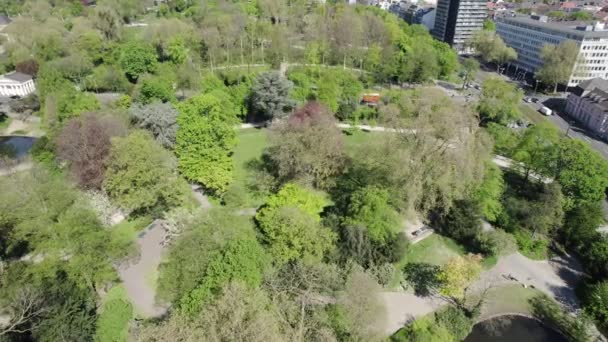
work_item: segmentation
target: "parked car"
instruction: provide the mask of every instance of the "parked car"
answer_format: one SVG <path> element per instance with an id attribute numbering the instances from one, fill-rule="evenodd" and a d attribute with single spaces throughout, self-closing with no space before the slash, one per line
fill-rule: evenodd
<path id="1" fill-rule="evenodd" d="M 428 231 L 429 231 L 429 228 L 425 226 L 417 230 L 412 233 L 413 236 L 417 237 L 423 234 Z"/>
<path id="2" fill-rule="evenodd" d="M 539 109 L 539 113 L 540 112 L 545 115 L 548 116 L 552 115 L 553 114 L 552 110 L 545 106 L 543 106 Z"/>
<path id="3" fill-rule="evenodd" d="M 524 100 L 524 102 L 529 103 L 533 102 L 532 101 L 532 99 L 528 97 L 527 96 Z"/>
<path id="4" fill-rule="evenodd" d="M 537 98 L 533 98 L 531 99 L 533 103 L 538 103 L 539 101 L 539 99 Z"/>

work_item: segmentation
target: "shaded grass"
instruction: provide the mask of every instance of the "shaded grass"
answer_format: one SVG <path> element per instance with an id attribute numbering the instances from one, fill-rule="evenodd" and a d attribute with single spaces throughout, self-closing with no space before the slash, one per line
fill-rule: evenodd
<path id="1" fill-rule="evenodd" d="M 442 265 L 455 256 L 464 255 L 466 252 L 464 248 L 453 240 L 435 233 L 423 240 L 409 247 L 407 252 L 402 260 L 398 264 L 400 268 L 404 266 L 408 263 L 427 263 L 440 266 Z"/>

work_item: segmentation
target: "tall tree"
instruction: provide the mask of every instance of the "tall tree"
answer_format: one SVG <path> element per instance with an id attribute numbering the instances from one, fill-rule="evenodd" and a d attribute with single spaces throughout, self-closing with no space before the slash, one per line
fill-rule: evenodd
<path id="1" fill-rule="evenodd" d="M 463 89 L 468 85 L 471 79 L 475 77 L 475 76 L 479 70 L 479 62 L 475 59 L 470 57 L 463 60 L 462 65 L 463 85 Z"/>
<path id="2" fill-rule="evenodd" d="M 281 182 L 300 181 L 321 188 L 327 188 L 332 185 L 333 181 L 332 177 L 336 176 L 344 169 L 345 157 L 343 150 L 343 139 L 341 131 L 335 126 L 336 122 L 333 116 L 325 106 L 315 102 L 309 102 L 290 116 L 287 121 L 277 123 L 273 125 L 270 137 L 271 145 L 267 151 L 267 156 L 273 163 L 272 168 Z"/>
<path id="3" fill-rule="evenodd" d="M 70 171 L 77 180 L 80 186 L 86 188 L 100 188 L 104 179 L 104 174 L 110 153 L 111 143 L 110 139 L 115 136 L 121 136 L 127 133 L 125 125 L 118 120 L 110 117 L 101 117 L 97 114 L 88 114 L 81 118 L 75 118 L 68 121 L 61 131 L 56 142 L 58 156 L 62 159 L 69 162 Z"/>
<path id="4" fill-rule="evenodd" d="M 164 103 L 156 102 L 148 105 L 142 105 L 138 104 L 130 108 L 130 112 L 132 119 L 137 126 L 138 127 L 150 131 L 157 141 L 163 146 L 167 148 L 172 148 L 175 143 L 178 126 L 177 121 L 178 111 L 169 103 Z"/>
<path id="5" fill-rule="evenodd" d="M 254 112 L 261 116 L 261 118 L 270 119 L 282 118 L 286 116 L 288 112 L 294 108 L 295 104 L 288 96 L 293 84 L 282 76 L 277 72 L 266 72 L 258 76 L 253 85 L 250 99 L 252 108 Z"/>
<path id="6" fill-rule="evenodd" d="M 564 40 L 559 45 L 549 44 L 544 45 L 541 50 L 541 59 L 544 65 L 536 72 L 536 77 L 544 83 L 554 85 L 554 92 L 556 92 L 558 84 L 567 82 L 573 71 L 577 59 L 581 58 L 578 54 L 579 49 L 577 44 L 571 40 Z"/>
<path id="7" fill-rule="evenodd" d="M 181 103 L 177 106 L 180 113 L 177 119 L 179 126 L 177 133 L 175 151 L 179 159 L 179 167 L 186 178 L 200 183 L 212 192 L 222 193 L 226 190 L 232 179 L 233 164 L 230 155 L 236 143 L 236 135 L 233 126 L 236 122 L 236 117 L 226 115 L 221 102 L 218 98 L 210 94 L 202 94 L 189 99 Z"/>
<path id="8" fill-rule="evenodd" d="M 521 115 L 519 108 L 523 96 L 523 92 L 512 84 L 498 78 L 487 78 L 482 85 L 482 95 L 477 107 L 480 117 L 480 121 L 483 123 L 490 121 L 498 122 L 504 125 L 511 121 L 518 119 Z"/>

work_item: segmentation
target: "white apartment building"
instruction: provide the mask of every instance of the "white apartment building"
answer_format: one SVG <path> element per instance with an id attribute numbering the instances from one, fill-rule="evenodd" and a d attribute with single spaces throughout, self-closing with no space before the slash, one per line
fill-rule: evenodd
<path id="1" fill-rule="evenodd" d="M 568 84 L 570 88 L 586 80 L 596 78 L 608 78 L 608 32 L 602 23 L 588 24 L 579 24 L 571 22 L 550 22 L 543 16 L 533 16 L 529 17 L 517 16 L 505 16 L 496 18 L 497 32 L 507 45 L 515 49 L 518 54 L 518 59 L 513 64 L 528 72 L 534 73 L 542 66 L 541 53 L 542 47 L 547 44 L 552 44 L 556 45 L 566 40 L 572 40 L 578 44 L 580 60 L 574 65 Z"/>
<path id="2" fill-rule="evenodd" d="M 19 96 L 21 97 L 29 95 L 35 91 L 35 85 L 32 76 L 23 73 L 17 72 L 11 72 L 0 77 L 0 96 Z"/>
<path id="3" fill-rule="evenodd" d="M 566 111 L 569 115 L 575 119 L 588 129 L 594 132 L 604 139 L 608 139 L 608 80 L 597 78 L 591 80 L 587 80 L 580 83 L 571 91 L 567 98 Z"/>

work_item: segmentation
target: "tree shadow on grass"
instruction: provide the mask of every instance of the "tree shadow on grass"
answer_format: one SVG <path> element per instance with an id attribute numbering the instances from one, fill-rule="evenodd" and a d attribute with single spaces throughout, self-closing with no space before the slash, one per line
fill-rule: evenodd
<path id="1" fill-rule="evenodd" d="M 408 263 L 403 270 L 405 280 L 412 286 L 416 295 L 419 296 L 426 297 L 432 295 L 440 285 L 440 281 L 437 276 L 440 270 L 439 266 L 426 263 Z"/>

